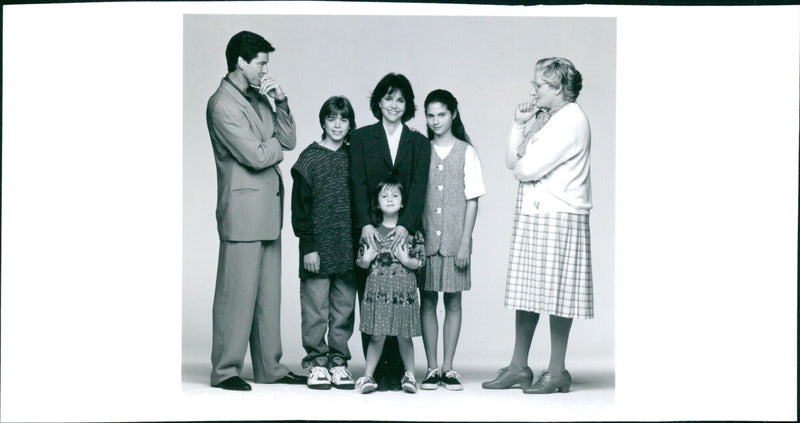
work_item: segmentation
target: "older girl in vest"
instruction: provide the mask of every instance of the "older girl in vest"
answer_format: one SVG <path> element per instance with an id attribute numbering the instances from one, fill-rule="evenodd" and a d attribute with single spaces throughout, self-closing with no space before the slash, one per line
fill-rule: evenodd
<path id="1" fill-rule="evenodd" d="M 432 141 L 431 159 L 423 222 L 426 235 L 425 249 L 427 257 L 426 278 L 421 287 L 421 311 L 423 342 L 426 352 L 428 371 L 419 388 L 426 389 L 437 389 L 440 384 L 449 390 L 463 390 L 460 376 L 453 368 L 453 360 L 459 336 L 462 316 L 461 301 L 461 292 L 471 289 L 470 270 L 471 239 L 478 208 L 478 198 L 485 193 L 480 163 L 475 150 L 471 145 L 462 123 L 456 98 L 448 91 L 439 89 L 431 92 L 425 100 L 428 138 Z M 436 311 L 440 292 L 443 292 L 445 311 L 443 334 L 444 358 L 440 369 L 437 361 L 438 323 Z"/>

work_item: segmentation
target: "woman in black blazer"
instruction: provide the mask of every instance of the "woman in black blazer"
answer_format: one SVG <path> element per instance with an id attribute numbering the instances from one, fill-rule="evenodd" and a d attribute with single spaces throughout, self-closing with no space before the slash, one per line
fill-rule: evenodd
<path id="1" fill-rule="evenodd" d="M 361 240 L 371 244 L 375 242 L 377 234 L 374 229 L 370 201 L 378 184 L 392 175 L 396 176 L 404 186 L 407 196 L 397 227 L 393 230 L 397 244 L 405 239 L 407 234 L 422 230 L 422 216 L 427 186 L 430 161 L 430 143 L 425 136 L 404 124 L 415 115 L 414 94 L 410 83 L 404 75 L 391 73 L 381 79 L 371 94 L 370 105 L 373 114 L 380 122 L 354 130 L 351 136 L 350 155 L 354 223 Z M 387 337 L 383 354 L 375 372 L 379 390 L 399 390 L 404 371 L 395 337 Z M 366 272 L 356 271 L 359 299 L 363 297 Z M 362 333 L 362 346 L 365 353 L 370 336 Z"/>

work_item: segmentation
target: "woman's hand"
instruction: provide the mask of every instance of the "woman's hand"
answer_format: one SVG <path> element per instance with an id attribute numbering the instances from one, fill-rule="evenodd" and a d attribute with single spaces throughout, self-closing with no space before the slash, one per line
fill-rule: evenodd
<path id="1" fill-rule="evenodd" d="M 408 251 L 408 247 L 406 243 L 402 243 L 394 248 L 393 251 L 395 255 L 399 262 L 405 266 L 411 268 L 408 265 L 410 259 Z"/>
<path id="2" fill-rule="evenodd" d="M 535 114 L 536 110 L 536 106 L 535 102 L 525 102 L 519 104 L 515 110 L 514 117 L 514 122 L 518 125 L 523 125 L 529 121 Z"/>
<path id="3" fill-rule="evenodd" d="M 464 243 L 462 242 L 459 246 L 454 261 L 457 268 L 464 269 L 469 265 L 471 252 L 469 243 Z"/>
<path id="4" fill-rule="evenodd" d="M 367 263 L 370 263 L 377 257 L 378 253 L 377 248 L 374 246 L 367 244 L 364 249 L 364 254 L 363 252 L 362 260 Z"/>
<path id="5" fill-rule="evenodd" d="M 401 244 L 405 244 L 408 233 L 407 229 L 403 226 L 397 225 L 387 236 L 395 236 L 391 248 L 393 249 L 397 248 Z"/>
<path id="6" fill-rule="evenodd" d="M 320 265 L 320 259 L 318 253 L 315 251 L 304 255 L 303 260 L 303 265 L 306 270 L 313 273 L 318 273 Z"/>
<path id="7" fill-rule="evenodd" d="M 378 234 L 374 226 L 370 225 L 366 225 L 362 228 L 360 240 L 368 245 L 374 249 L 375 249 L 378 241 Z"/>

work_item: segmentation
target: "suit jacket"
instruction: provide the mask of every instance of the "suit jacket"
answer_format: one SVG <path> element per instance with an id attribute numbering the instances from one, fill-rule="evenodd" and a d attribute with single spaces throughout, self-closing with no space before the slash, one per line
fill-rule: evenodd
<path id="1" fill-rule="evenodd" d="M 429 139 L 403 124 L 401 136 L 395 162 L 392 163 L 387 139 L 382 123 L 378 123 L 357 129 L 351 135 L 350 153 L 351 177 L 353 188 L 354 210 L 354 219 L 358 230 L 368 224 L 373 224 L 369 206 L 377 184 L 392 174 L 396 174 L 404 187 L 406 195 L 404 208 L 400 215 L 398 223 L 404 227 L 411 233 L 422 229 L 422 216 L 427 187 L 431 149 Z"/>
<path id="2" fill-rule="evenodd" d="M 216 214 L 220 241 L 248 241 L 273 240 L 279 237 L 282 226 L 283 200 L 283 188 L 281 174 L 278 165 L 283 159 L 283 150 L 292 150 L 296 143 L 295 124 L 286 101 L 276 103 L 276 110 L 272 109 L 266 97 L 259 94 L 256 109 L 231 82 L 224 78 L 219 87 L 208 101 L 206 119 L 216 162 L 218 191 Z"/>

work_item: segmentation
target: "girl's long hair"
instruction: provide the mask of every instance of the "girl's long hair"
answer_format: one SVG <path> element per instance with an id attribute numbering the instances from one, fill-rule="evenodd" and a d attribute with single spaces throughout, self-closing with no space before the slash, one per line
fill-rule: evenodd
<path id="1" fill-rule="evenodd" d="M 458 103 L 456 98 L 449 91 L 442 89 L 437 89 L 429 93 L 424 102 L 425 112 L 427 113 L 428 106 L 432 103 L 441 103 L 455 116 L 453 119 L 451 129 L 452 134 L 458 139 L 471 144 L 471 142 L 467 134 L 461 119 L 461 114 L 458 110 Z M 434 137 L 434 133 L 426 124 L 428 137 L 431 141 Z"/>

